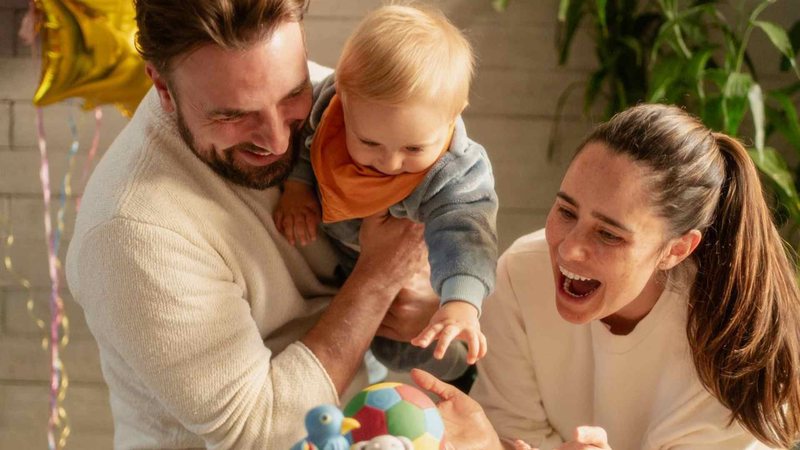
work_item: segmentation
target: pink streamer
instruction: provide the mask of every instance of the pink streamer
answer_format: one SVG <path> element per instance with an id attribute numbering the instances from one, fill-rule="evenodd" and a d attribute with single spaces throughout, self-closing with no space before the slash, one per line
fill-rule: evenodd
<path id="1" fill-rule="evenodd" d="M 55 450 L 63 447 L 69 429 L 61 424 L 62 410 L 60 405 L 63 383 L 63 365 L 60 355 L 61 332 L 64 328 L 64 321 L 65 317 L 63 301 L 59 294 L 60 286 L 58 257 L 55 250 L 55 240 L 50 213 L 50 205 L 51 195 L 49 165 L 46 138 L 44 127 L 43 112 L 41 108 L 36 108 L 36 118 L 37 139 L 41 160 L 39 172 L 44 204 L 44 217 L 45 231 L 48 250 L 48 269 L 51 282 L 51 292 L 49 305 L 50 313 L 50 334 L 49 338 L 50 360 L 50 379 L 49 402 L 50 410 L 47 431 L 48 446 L 50 450 Z M 34 2 L 30 0 L 30 8 L 20 31 L 23 39 L 35 37 L 35 25 L 33 35 L 29 32 L 36 19 L 36 12 Z M 32 39 L 31 53 L 34 61 L 38 65 L 40 60 L 37 56 L 41 49 L 36 40 Z"/>
<path id="2" fill-rule="evenodd" d="M 49 275 L 51 280 L 50 311 L 51 315 L 50 332 L 50 361 L 51 365 L 50 376 L 50 412 L 48 424 L 48 443 L 51 450 L 56 448 L 55 430 L 59 427 L 59 401 L 58 396 L 61 385 L 61 379 L 62 365 L 59 352 L 59 338 L 63 317 L 63 302 L 59 295 L 59 285 L 58 262 L 54 247 L 54 239 L 50 213 L 50 204 L 51 196 L 49 166 L 45 133 L 43 123 L 43 113 L 41 108 L 36 108 L 36 121 L 41 163 L 40 170 L 40 179 L 43 193 L 45 233 L 47 238 Z"/>
<path id="3" fill-rule="evenodd" d="M 79 210 L 83 194 L 88 178 L 92 168 L 92 164 L 96 154 L 99 144 L 100 133 L 102 122 L 103 113 L 101 107 L 96 107 L 94 111 L 95 121 L 95 129 L 91 146 L 88 152 L 87 158 L 84 165 L 80 185 L 82 188 L 81 194 L 76 199 L 76 211 Z"/>

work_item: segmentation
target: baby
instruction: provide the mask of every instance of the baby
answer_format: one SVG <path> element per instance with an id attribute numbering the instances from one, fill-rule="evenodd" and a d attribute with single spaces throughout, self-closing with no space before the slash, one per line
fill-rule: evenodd
<path id="1" fill-rule="evenodd" d="M 493 289 L 497 250 L 495 223 L 498 204 L 490 163 L 483 147 L 468 138 L 460 114 L 467 105 L 474 60 L 469 43 L 441 12 L 425 7 L 392 5 L 379 8 L 367 15 L 346 43 L 334 74 L 314 88 L 314 105 L 302 136 L 301 160 L 285 185 L 283 195 L 274 215 L 276 225 L 292 244 L 304 245 L 315 238 L 321 210 L 322 229 L 337 243 L 344 256 L 341 266 L 346 274 L 352 270 L 359 251 L 358 236 L 362 218 L 383 212 L 424 223 L 431 270 L 431 284 L 441 299 L 441 307 L 427 326 L 411 343 L 419 347 L 428 347 L 432 341 L 439 340 L 433 355 L 440 360 L 454 338 L 465 341 L 468 347 L 467 360 L 471 365 L 486 354 L 486 343 L 478 321 L 482 301 Z M 375 356 L 387 353 L 375 348 L 377 338 L 372 347 Z M 404 352 L 423 349 L 409 346 Z"/>

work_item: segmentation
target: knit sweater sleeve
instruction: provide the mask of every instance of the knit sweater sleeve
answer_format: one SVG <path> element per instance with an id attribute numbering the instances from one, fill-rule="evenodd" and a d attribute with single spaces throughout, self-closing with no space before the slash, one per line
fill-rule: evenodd
<path id="1" fill-rule="evenodd" d="M 401 205 L 410 217 L 425 224 L 425 240 L 428 247 L 432 286 L 445 302 L 452 300 L 468 301 L 481 311 L 483 299 L 494 289 L 497 249 L 496 219 L 498 204 L 490 162 L 483 147 L 471 141 L 458 153 L 448 152 L 431 170 L 424 180 Z M 463 132 L 463 123 L 460 119 L 456 133 Z M 467 140 L 464 135 L 459 140 Z M 392 207 L 393 214 L 396 207 Z"/>
<path id="2" fill-rule="evenodd" d="M 98 226 L 83 237 L 76 286 L 82 298 L 87 318 L 98 340 L 120 356 L 129 367 L 114 369 L 131 371 L 148 387 L 147 395 L 153 397 L 189 430 L 202 438 L 208 448 L 286 448 L 297 435 L 305 412 L 319 403 L 338 403 L 334 387 L 321 364 L 303 344 L 295 341 L 278 354 L 265 347 L 241 288 L 219 254 L 202 242 L 192 242 L 178 232 L 117 217 Z"/>
<path id="3" fill-rule="evenodd" d="M 507 439 L 522 439 L 536 448 L 551 449 L 562 443 L 558 434 L 550 425 L 541 397 L 520 307 L 508 270 L 508 254 L 499 259 L 496 290 L 487 302 L 481 321 L 490 349 L 485 358 L 478 362 L 478 377 L 470 393 L 473 398 L 480 403 L 500 437 Z"/>

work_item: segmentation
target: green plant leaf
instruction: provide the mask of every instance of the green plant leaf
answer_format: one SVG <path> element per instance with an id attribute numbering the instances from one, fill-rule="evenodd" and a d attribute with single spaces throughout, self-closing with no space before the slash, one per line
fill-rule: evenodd
<path id="1" fill-rule="evenodd" d="M 506 10 L 508 5 L 508 0 L 493 0 L 492 4 L 495 10 L 499 12 L 502 12 Z"/>
<path id="2" fill-rule="evenodd" d="M 754 163 L 766 177 L 776 194 L 780 202 L 786 209 L 795 223 L 800 222 L 800 198 L 795 187 L 794 180 L 785 160 L 774 148 L 766 147 L 761 152 L 753 149 L 748 151 Z"/>
<path id="3" fill-rule="evenodd" d="M 604 68 L 594 72 L 590 78 L 587 84 L 584 96 L 584 113 L 587 114 L 590 110 L 602 88 L 602 86 L 607 74 Z"/>
<path id="4" fill-rule="evenodd" d="M 659 55 L 662 51 L 662 47 L 666 44 L 672 44 L 669 40 L 673 35 L 671 31 L 674 24 L 674 20 L 667 20 L 661 24 L 652 45 L 649 57 L 651 66 L 654 65 L 657 60 Z"/>
<path id="5" fill-rule="evenodd" d="M 782 91 L 773 91 L 768 93 L 767 97 L 778 104 L 779 108 L 773 111 L 767 110 L 769 122 L 774 127 L 783 135 L 796 151 L 800 152 L 800 117 L 790 95 Z"/>
<path id="6" fill-rule="evenodd" d="M 800 77 L 800 70 L 798 70 L 792 45 L 788 35 L 784 29 L 777 25 L 771 22 L 761 21 L 754 21 L 753 24 L 763 30 L 767 35 L 775 47 L 788 59 L 790 64 L 794 69 L 798 77 Z"/>
<path id="7" fill-rule="evenodd" d="M 624 36 L 621 40 L 624 45 L 629 48 L 635 53 L 637 66 L 641 66 L 643 63 L 642 56 L 643 58 L 643 51 L 641 42 L 636 38 L 632 36 Z"/>
<path id="8" fill-rule="evenodd" d="M 765 122 L 764 101 L 762 89 L 758 83 L 753 83 L 748 92 L 748 100 L 753 121 L 754 126 L 756 151 L 763 151 L 765 140 Z"/>
<path id="9" fill-rule="evenodd" d="M 608 36 L 607 16 L 606 11 L 607 0 L 595 0 L 597 10 L 598 22 L 604 35 Z"/>
<path id="10" fill-rule="evenodd" d="M 684 67 L 684 60 L 675 56 L 669 56 L 661 59 L 652 70 L 650 85 L 651 89 L 647 96 L 647 101 L 653 103 L 663 102 L 667 104 L 671 100 L 667 94 L 668 91 L 680 76 Z"/>
<path id="11" fill-rule="evenodd" d="M 571 93 L 574 90 L 584 83 L 583 81 L 574 81 L 563 90 L 557 101 L 554 118 L 552 123 L 550 136 L 547 151 L 547 160 L 552 161 L 554 157 L 559 136 L 559 131 L 564 108 Z"/>
<path id="12" fill-rule="evenodd" d="M 753 83 L 753 80 L 750 74 L 735 72 L 728 75 L 723 94 L 723 114 L 725 125 L 725 132 L 730 135 L 734 136 L 738 134 L 739 125 L 740 126 L 747 108 L 748 102 L 747 95 Z"/>
<path id="13" fill-rule="evenodd" d="M 562 0 L 560 7 L 566 8 L 563 14 L 559 11 L 559 21 L 558 32 L 556 41 L 559 52 L 559 65 L 564 65 L 569 57 L 570 48 L 576 32 L 585 13 L 583 6 L 585 0 Z"/>
<path id="14" fill-rule="evenodd" d="M 723 98 L 719 95 L 707 96 L 701 115 L 703 122 L 710 128 L 714 130 L 724 130 Z"/>
<path id="15" fill-rule="evenodd" d="M 566 22 L 567 13 L 569 9 L 570 4 L 570 0 L 560 0 L 559 4 L 558 15 L 558 21 L 562 23 Z"/>
<path id="16" fill-rule="evenodd" d="M 725 69 L 714 68 L 712 69 L 707 69 L 705 75 L 706 79 L 715 84 L 721 93 L 722 92 L 728 79 L 728 73 Z"/>
<path id="17" fill-rule="evenodd" d="M 800 51 L 800 19 L 791 26 L 788 32 L 790 42 L 794 51 L 795 55 Z M 791 64 L 791 60 L 784 56 L 781 61 L 780 68 L 781 71 L 786 71 L 790 68 Z"/>
<path id="18" fill-rule="evenodd" d="M 695 52 L 691 59 L 685 66 L 684 75 L 688 82 L 692 83 L 694 85 L 696 94 L 701 102 L 705 102 L 705 92 L 704 85 L 706 68 L 711 57 L 713 49 L 707 48 Z"/>

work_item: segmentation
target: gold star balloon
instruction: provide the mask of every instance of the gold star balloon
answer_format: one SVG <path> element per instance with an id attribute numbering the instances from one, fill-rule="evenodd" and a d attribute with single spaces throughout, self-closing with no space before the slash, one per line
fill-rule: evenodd
<path id="1" fill-rule="evenodd" d="M 150 81 L 144 70 L 144 63 L 134 46 L 136 27 L 133 0 L 33 0 L 40 18 L 39 25 L 42 47 L 42 70 L 40 83 L 33 97 L 33 103 L 40 106 L 48 105 L 68 98 L 77 97 L 84 99 L 84 108 L 89 109 L 101 104 L 115 104 L 126 116 L 130 116 L 150 87 Z"/>

